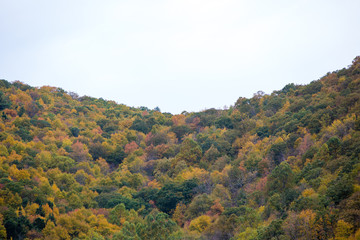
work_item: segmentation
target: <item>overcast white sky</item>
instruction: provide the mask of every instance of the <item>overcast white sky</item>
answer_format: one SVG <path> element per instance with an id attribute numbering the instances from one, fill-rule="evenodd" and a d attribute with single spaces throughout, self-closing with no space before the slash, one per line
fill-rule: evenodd
<path id="1" fill-rule="evenodd" d="M 354 0 L 229 0 L 127 0 L 96 0 L 0 0 L 0 78 L 10 81 L 19 80 L 33 86 L 51 85 L 80 94 L 112 100 L 131 106 L 159 107 L 164 112 L 198 111 L 213 107 L 220 108 L 234 104 L 238 97 L 250 97 L 259 90 L 269 93 L 280 89 L 288 83 L 305 84 L 320 78 L 328 72 L 346 67 L 360 52 L 360 0 Z"/>

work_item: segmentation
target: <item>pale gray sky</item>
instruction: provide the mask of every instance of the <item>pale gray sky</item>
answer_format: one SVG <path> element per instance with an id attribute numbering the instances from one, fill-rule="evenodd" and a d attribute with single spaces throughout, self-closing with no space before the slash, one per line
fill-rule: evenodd
<path id="1" fill-rule="evenodd" d="M 51 85 L 84 95 L 112 100 L 131 106 L 159 107 L 164 112 L 179 113 L 183 111 L 197 111 L 212 107 L 221 108 L 225 105 L 233 105 L 238 97 L 250 97 L 259 90 L 268 93 L 280 89 L 288 83 L 304 84 L 317 79 L 329 72 L 348 66 L 356 55 L 360 55 L 360 0 L 354 0 L 215 0 L 131 0 L 126 1 L 116 0 L 0 0 L 0 78 L 10 81 L 19 80 L 34 86 Z"/>

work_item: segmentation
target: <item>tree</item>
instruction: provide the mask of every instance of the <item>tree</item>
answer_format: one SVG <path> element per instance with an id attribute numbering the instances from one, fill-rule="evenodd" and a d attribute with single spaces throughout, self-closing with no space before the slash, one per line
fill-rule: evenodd
<path id="1" fill-rule="evenodd" d="M 203 215 L 196 218 L 191 221 L 189 226 L 189 230 L 194 231 L 198 231 L 196 232 L 202 233 L 206 228 L 210 226 L 211 222 L 211 220 L 210 216 L 204 215 Z"/>
<path id="2" fill-rule="evenodd" d="M 353 231 L 353 225 L 344 221 L 345 220 L 339 220 L 337 223 L 335 238 L 337 240 L 344 240 L 349 239 L 349 238 Z"/>
<path id="3" fill-rule="evenodd" d="M 360 227 L 360 192 L 355 192 L 348 198 L 343 200 L 340 204 L 340 210 L 339 212 L 340 218 L 354 226 L 354 229 L 359 229 Z"/>
<path id="4" fill-rule="evenodd" d="M 226 183 L 226 184 L 229 188 L 230 191 L 235 195 L 242 186 L 243 188 L 245 177 L 244 171 L 242 171 L 239 167 L 235 166 L 232 166 L 228 172 L 228 177 Z"/>
<path id="5" fill-rule="evenodd" d="M 8 97 L 4 95 L 3 91 L 0 91 L 0 111 L 4 110 L 5 109 L 10 107 L 11 106 L 11 102 Z"/>
<path id="6" fill-rule="evenodd" d="M 280 141 L 272 145 L 269 151 L 269 155 L 273 161 L 275 165 L 276 166 L 282 162 L 285 158 L 286 143 L 284 141 Z"/>
<path id="7" fill-rule="evenodd" d="M 186 215 L 189 219 L 193 219 L 193 218 L 205 213 L 210 210 L 210 209 L 213 204 L 213 202 L 211 198 L 206 194 L 202 194 L 197 196 L 196 196 L 189 205 L 186 211 Z"/>
<path id="8" fill-rule="evenodd" d="M 75 161 L 71 158 L 64 156 L 54 156 L 51 161 L 49 165 L 46 167 L 52 168 L 54 168 L 58 167 L 61 171 L 65 172 L 69 172 L 71 168 L 75 166 Z"/>
<path id="9" fill-rule="evenodd" d="M 5 226 L 3 224 L 3 217 L 0 213 L 0 238 L 2 239 L 6 239 L 7 235 Z"/>
<path id="10" fill-rule="evenodd" d="M 120 231 L 114 234 L 112 239 L 115 240 L 121 240 L 125 239 L 134 240 L 142 240 L 137 233 L 137 230 L 144 226 L 140 223 L 136 224 L 132 223 L 126 221 Z"/>
<path id="11" fill-rule="evenodd" d="M 79 128 L 75 127 L 70 127 L 70 131 L 72 135 L 72 136 L 77 137 L 78 137 L 80 132 Z"/>
<path id="12" fill-rule="evenodd" d="M 294 184 L 294 175 L 290 166 L 287 162 L 282 162 L 281 164 L 274 169 L 271 173 L 268 178 L 267 187 L 269 195 L 271 195 L 276 192 L 282 193 L 283 192 L 289 188 Z"/>
<path id="13" fill-rule="evenodd" d="M 311 210 L 302 210 L 299 214 L 291 211 L 287 217 L 283 224 L 283 228 L 286 235 L 292 239 L 297 239 L 302 240 L 313 239 L 317 238 L 317 231 L 319 228 L 316 223 L 316 214 Z"/>
<path id="14" fill-rule="evenodd" d="M 156 239 L 163 240 L 168 239 L 171 234 L 177 230 L 178 230 L 178 227 L 176 223 L 170 219 L 168 215 L 164 213 L 156 211 L 153 211 L 145 217 L 145 227 L 144 231 L 141 232 L 141 235 L 142 239 Z"/>
<path id="15" fill-rule="evenodd" d="M 91 159 L 91 155 L 89 153 L 88 149 L 86 145 L 78 141 L 77 141 L 71 146 L 72 151 L 70 154 L 70 155 L 76 162 L 80 162 L 87 161 Z"/>
<path id="16" fill-rule="evenodd" d="M 156 195 L 155 199 L 152 200 L 154 200 L 157 207 L 162 211 L 168 214 L 171 214 L 172 212 L 176 207 L 178 203 L 183 202 L 184 204 L 188 204 L 191 200 L 194 194 L 194 188 L 198 185 L 196 181 L 197 180 L 192 179 L 188 180 L 183 183 L 179 184 L 173 183 L 166 183 L 160 190 Z"/>
<path id="17" fill-rule="evenodd" d="M 182 143 L 179 154 L 175 157 L 180 160 L 185 160 L 186 162 L 194 164 L 194 163 L 198 163 L 202 156 L 202 151 L 199 145 L 193 140 L 189 138 L 188 138 Z"/>
<path id="18" fill-rule="evenodd" d="M 352 194 L 353 190 L 353 183 L 350 177 L 346 174 L 345 174 L 341 176 L 338 176 L 336 180 L 335 180 L 330 183 L 326 193 L 327 196 L 335 202 L 335 204 L 339 204 L 342 200 L 347 198 Z"/>
<path id="19" fill-rule="evenodd" d="M 138 213 L 132 210 L 130 211 L 126 210 L 124 203 L 122 203 L 117 205 L 110 211 L 109 218 L 110 223 L 117 224 L 115 225 L 121 226 L 127 221 L 129 221 L 134 222 L 139 221 Z"/>
<path id="20" fill-rule="evenodd" d="M 173 215 L 172 218 L 180 227 L 184 227 L 183 226 L 185 222 L 185 217 L 186 205 L 182 203 L 178 203 L 175 210 Z"/>
<path id="21" fill-rule="evenodd" d="M 9 240 L 10 238 L 17 239 L 23 239 L 29 230 L 31 226 L 30 222 L 26 216 L 21 215 L 17 217 L 15 212 L 14 212 L 10 210 L 4 215 L 5 222 L 4 220 L 4 225 L 6 229 L 7 237 Z"/>
<path id="22" fill-rule="evenodd" d="M 183 137 L 190 133 L 192 131 L 190 127 L 186 125 L 175 125 L 171 127 L 171 131 L 175 133 L 178 140 L 181 141 Z"/>
<path id="23" fill-rule="evenodd" d="M 332 157 L 336 157 L 339 151 L 339 149 L 341 144 L 340 140 L 336 137 L 333 137 L 329 139 L 326 144 L 327 144 L 328 148 L 328 150 L 330 154 Z"/>
<path id="24" fill-rule="evenodd" d="M 210 162 L 214 162 L 217 158 L 221 156 L 221 155 L 217 148 L 213 145 L 204 153 L 204 158 L 208 161 Z"/>
<path id="25" fill-rule="evenodd" d="M 34 226 L 32 227 L 38 231 L 40 231 L 45 228 L 45 221 L 41 218 L 36 218 L 33 223 L 32 225 Z"/>
<path id="26" fill-rule="evenodd" d="M 257 239 L 265 240 L 280 239 L 279 237 L 284 234 L 284 231 L 282 229 L 282 225 L 283 221 L 281 220 L 273 220 L 270 224 L 269 226 L 262 228 L 258 229 L 258 234 Z"/>

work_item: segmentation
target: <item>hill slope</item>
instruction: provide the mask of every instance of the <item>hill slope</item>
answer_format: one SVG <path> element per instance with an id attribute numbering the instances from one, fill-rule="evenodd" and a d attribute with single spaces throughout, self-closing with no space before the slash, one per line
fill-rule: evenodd
<path id="1" fill-rule="evenodd" d="M 241 98 L 227 110 L 210 109 L 206 111 L 174 115 L 144 108 L 131 108 L 114 102 L 68 93 L 59 88 L 49 87 L 34 88 L 23 83 L 0 80 L 0 238 L 33 239 L 360 239 L 360 233 L 360 60 L 358 56 L 349 67 L 328 74 L 319 80 L 304 86 L 290 84 L 270 95 L 259 92 L 249 99 Z"/>

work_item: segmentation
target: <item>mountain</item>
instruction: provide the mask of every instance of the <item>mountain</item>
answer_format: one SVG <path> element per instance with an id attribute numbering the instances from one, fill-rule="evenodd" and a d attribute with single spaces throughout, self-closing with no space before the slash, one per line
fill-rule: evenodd
<path id="1" fill-rule="evenodd" d="M 240 98 L 227 110 L 210 109 L 203 111 L 173 115 L 144 107 L 134 108 L 111 101 L 78 95 L 59 88 L 47 86 L 36 88 L 18 81 L 12 83 L 0 79 L 0 239 L 17 239 L 360 239 L 360 57 L 356 57 L 349 67 L 327 74 L 322 78 L 307 85 L 288 84 L 284 88 L 269 95 L 259 91 L 251 98 Z"/>

